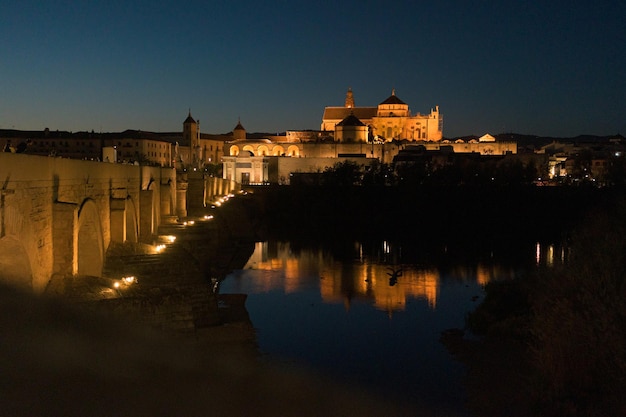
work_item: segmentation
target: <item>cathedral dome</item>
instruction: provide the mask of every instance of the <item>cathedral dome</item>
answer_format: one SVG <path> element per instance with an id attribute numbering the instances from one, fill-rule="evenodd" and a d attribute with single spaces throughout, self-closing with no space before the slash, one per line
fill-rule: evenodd
<path id="1" fill-rule="evenodd" d="M 235 141 L 238 140 L 245 140 L 247 135 L 246 136 L 246 131 L 239 119 L 237 124 L 233 130 L 233 138 Z"/>
<path id="2" fill-rule="evenodd" d="M 385 100 L 381 103 L 379 104 L 395 104 L 406 105 L 406 103 L 404 102 L 395 95 L 395 90 L 396 89 L 392 90 L 392 95 Z"/>

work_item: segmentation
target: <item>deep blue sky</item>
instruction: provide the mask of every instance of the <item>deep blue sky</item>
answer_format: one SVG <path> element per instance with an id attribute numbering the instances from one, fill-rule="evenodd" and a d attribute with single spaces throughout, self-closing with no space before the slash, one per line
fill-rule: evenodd
<path id="1" fill-rule="evenodd" d="M 414 113 L 426 113 L 437 104 L 444 116 L 444 136 L 451 137 L 474 134 L 510 132 L 557 136 L 626 134 L 626 2 L 622 0 L 478 1 L 429 0 L 306 2 L 297 0 L 277 1 L 141 1 L 129 0 L 81 1 L 0 0 L 0 128 L 116 131 L 135 129 L 150 131 L 180 131 L 189 107 L 205 133 L 225 133 L 235 126 L 239 117 L 248 131 L 278 132 L 293 129 L 319 129 L 324 106 L 343 105 L 346 89 L 352 87 L 357 106 L 375 106 L 389 96 L 393 87 Z"/>

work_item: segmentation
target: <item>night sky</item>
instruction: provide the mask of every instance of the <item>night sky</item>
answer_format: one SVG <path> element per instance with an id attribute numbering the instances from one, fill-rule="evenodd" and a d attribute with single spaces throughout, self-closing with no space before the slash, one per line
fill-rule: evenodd
<path id="1" fill-rule="evenodd" d="M 189 108 L 204 133 L 229 133 L 240 118 L 247 131 L 276 133 L 287 130 L 319 129 L 324 106 L 343 106 L 346 90 L 351 86 L 357 106 L 375 106 L 389 96 L 392 90 L 416 112 L 427 113 L 437 104 L 444 116 L 444 137 L 510 132 L 548 136 L 561 136 L 626 134 L 626 1 L 551 1 L 339 1 L 335 2 L 269 1 L 158 1 L 110 0 L 104 1 L 0 0 L 0 128 L 30 130 L 91 130 L 109 132 L 137 129 L 148 131 L 180 131 Z"/>

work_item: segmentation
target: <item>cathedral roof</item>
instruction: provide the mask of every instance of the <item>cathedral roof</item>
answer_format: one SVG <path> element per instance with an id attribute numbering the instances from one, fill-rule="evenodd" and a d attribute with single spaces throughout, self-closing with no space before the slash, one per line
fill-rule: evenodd
<path id="1" fill-rule="evenodd" d="M 351 114 L 352 114 L 358 118 L 364 120 L 371 119 L 377 115 L 377 107 L 356 107 L 352 108 L 346 107 L 326 107 L 324 112 L 323 119 L 326 120 L 342 120 Z"/>
<path id="2" fill-rule="evenodd" d="M 381 103 L 379 104 L 400 104 L 405 105 L 406 103 L 399 99 L 395 94 L 395 90 L 396 89 L 392 90 L 392 95 L 385 100 Z"/>
<path id="3" fill-rule="evenodd" d="M 245 130 L 245 129 L 239 121 L 238 123 L 233 130 Z"/>
<path id="4" fill-rule="evenodd" d="M 366 125 L 353 114 L 351 114 L 346 117 L 339 123 L 336 125 L 341 126 L 364 126 Z"/>

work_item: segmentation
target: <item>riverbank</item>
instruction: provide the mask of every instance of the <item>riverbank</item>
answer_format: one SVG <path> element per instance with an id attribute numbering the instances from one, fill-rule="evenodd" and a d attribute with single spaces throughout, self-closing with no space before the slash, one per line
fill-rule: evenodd
<path id="1" fill-rule="evenodd" d="M 260 360 L 255 347 L 254 330 L 238 308 L 228 312 L 225 323 L 200 329 L 192 333 L 173 333 L 144 326 L 132 321 L 84 309 L 57 299 L 36 297 L 1 286 L 0 291 L 0 328 L 3 334 L 0 349 L 0 402 L 3 406 L 2 415 L 13 416 L 155 416 L 237 416 L 248 415 L 261 416 L 292 415 L 313 417 L 322 415 L 407 416 L 411 414 L 394 404 L 325 379 L 309 370 L 284 369 L 266 364 Z"/>
<path id="2" fill-rule="evenodd" d="M 460 330 L 456 331 L 452 330 L 443 335 L 441 340 L 454 358 L 465 365 L 466 371 L 463 381 L 467 396 L 467 409 L 476 417 L 537 417 L 537 412 L 532 395 L 529 388 L 530 374 L 528 353 L 524 345 L 518 341 L 495 338 L 469 339 L 464 339 Z"/>

